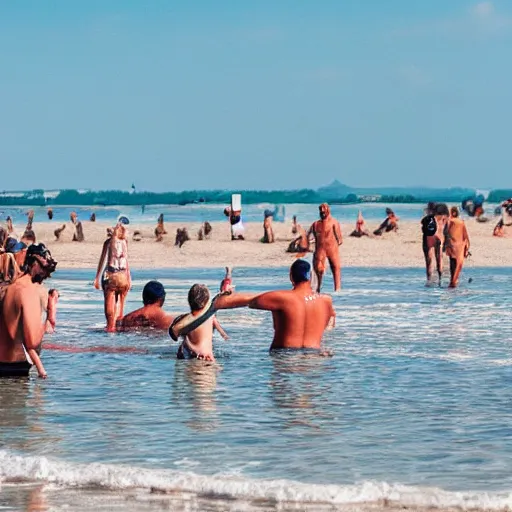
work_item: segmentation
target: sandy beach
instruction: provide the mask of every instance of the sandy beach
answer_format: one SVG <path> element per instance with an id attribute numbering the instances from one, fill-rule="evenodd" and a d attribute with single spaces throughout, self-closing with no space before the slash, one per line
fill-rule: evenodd
<path id="1" fill-rule="evenodd" d="M 289 265 L 296 256 L 285 252 L 292 237 L 290 223 L 274 223 L 276 244 L 263 244 L 258 241 L 263 235 L 262 223 L 246 223 L 246 241 L 231 241 L 228 222 L 212 223 L 213 231 L 210 240 L 197 241 L 197 233 L 201 224 L 197 222 L 186 226 L 192 239 L 180 249 L 173 245 L 176 229 L 185 225 L 178 223 L 165 223 L 167 234 L 161 243 L 155 242 L 154 226 L 146 224 L 129 224 L 129 260 L 132 268 L 220 267 L 227 265 L 242 267 L 277 267 Z M 347 235 L 354 229 L 354 224 L 342 223 L 344 242 L 341 248 L 342 264 L 347 267 L 424 267 L 421 240 L 421 233 L 419 221 L 401 221 L 399 233 L 389 233 L 379 237 L 352 238 Z M 58 242 L 52 233 L 61 223 L 33 223 L 38 240 L 46 243 L 59 263 L 59 268 L 95 268 L 106 236 L 107 223 L 83 221 L 85 241 L 80 243 L 72 241 L 73 227 L 69 221 Z M 512 266 L 512 238 L 497 238 L 492 236 L 494 222 L 480 223 L 468 218 L 467 225 L 471 241 L 471 257 L 467 265 L 497 267 Z M 131 241 L 134 230 L 141 231 L 143 239 L 139 242 Z M 23 231 L 18 224 L 18 232 Z"/>

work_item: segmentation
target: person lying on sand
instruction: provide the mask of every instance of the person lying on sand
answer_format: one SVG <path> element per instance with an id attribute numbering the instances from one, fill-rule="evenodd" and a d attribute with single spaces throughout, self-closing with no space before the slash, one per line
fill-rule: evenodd
<path id="1" fill-rule="evenodd" d="M 311 274 L 311 266 L 306 260 L 298 259 L 292 264 L 289 274 L 293 289 L 267 292 L 259 295 L 243 293 L 234 293 L 230 290 L 217 296 L 209 306 L 209 294 L 203 285 L 194 285 L 189 292 L 189 300 L 192 310 L 196 312 L 197 320 L 192 324 L 183 323 L 181 317 L 177 317 L 169 329 L 170 336 L 176 339 L 181 335 L 186 335 L 186 339 L 180 350 L 192 357 L 200 357 L 213 360 L 210 344 L 212 325 L 203 320 L 218 310 L 245 307 L 262 310 L 271 311 L 273 317 L 274 335 L 270 350 L 289 349 L 309 349 L 320 350 L 323 334 L 328 327 L 335 325 L 335 313 L 330 296 L 318 294 L 312 290 L 310 282 Z M 200 334 L 194 334 L 205 325 L 204 345 L 190 345 L 187 341 L 192 334 L 202 340 Z M 324 351 L 320 355 L 330 355 Z M 197 328 L 194 323 L 200 323 Z M 196 329 L 189 330 L 191 326 Z"/>
<path id="2" fill-rule="evenodd" d="M 366 228 L 365 222 L 361 212 L 360 210 L 358 213 L 355 230 L 350 233 L 350 236 L 359 238 L 363 236 L 369 236 L 369 232 Z"/>
<path id="3" fill-rule="evenodd" d="M 163 330 L 167 330 L 174 319 L 172 315 L 166 313 L 163 309 L 163 305 L 165 301 L 166 293 L 162 284 L 157 281 L 150 281 L 144 286 L 142 294 L 143 307 L 129 313 L 116 321 L 117 328 L 123 330 L 131 329 L 148 328 Z"/>

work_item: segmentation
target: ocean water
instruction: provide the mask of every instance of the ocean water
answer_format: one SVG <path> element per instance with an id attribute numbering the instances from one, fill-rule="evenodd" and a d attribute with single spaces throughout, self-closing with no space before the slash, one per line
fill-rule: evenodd
<path id="1" fill-rule="evenodd" d="M 115 222 L 120 215 L 126 215 L 132 222 L 156 224 L 158 216 L 163 212 L 165 221 L 170 222 L 196 223 L 207 221 L 226 221 L 223 211 L 226 205 L 214 204 L 197 204 L 184 206 L 166 205 L 151 205 L 146 207 L 143 214 L 140 207 L 123 206 L 111 207 L 53 207 L 53 222 L 68 222 L 71 211 L 76 211 L 81 221 L 89 220 L 91 213 L 95 212 L 97 221 Z M 385 212 L 386 204 L 366 203 L 355 205 L 331 205 L 332 215 L 343 222 L 355 222 L 360 209 L 367 220 L 377 221 L 385 218 Z M 293 215 L 297 215 L 300 222 L 306 225 L 318 219 L 318 206 L 311 204 L 291 204 L 285 206 L 284 221 L 290 222 Z M 423 215 L 425 205 L 419 204 L 394 204 L 389 205 L 402 220 L 420 220 Z M 247 222 L 259 222 L 263 220 L 264 209 L 273 209 L 274 205 L 265 204 L 243 205 L 243 219 Z M 10 215 L 15 224 L 24 224 L 26 220 L 26 213 L 29 208 L 21 207 L 8 207 L 0 206 L 0 222 L 4 222 L 5 218 Z M 48 222 L 45 206 L 34 208 L 36 222 Z M 486 214 L 492 218 L 495 206 L 485 204 Z M 282 211 L 280 209 L 279 220 L 283 220 Z"/>
<path id="2" fill-rule="evenodd" d="M 363 507 L 505 509 L 512 506 L 512 333 L 510 288 L 512 277 L 510 270 L 466 267 L 460 289 L 426 288 L 421 269 L 346 269 L 343 291 L 333 297 L 337 316 L 337 327 L 325 335 L 325 347 L 334 350 L 333 358 L 293 352 L 271 355 L 267 352 L 272 336 L 271 314 L 249 310 L 222 311 L 217 315 L 231 340 L 215 339 L 216 364 L 175 360 L 176 346 L 164 332 L 105 334 L 101 293 L 92 287 L 93 272 L 80 270 L 58 271 L 50 284 L 61 290 L 57 332 L 45 341 L 59 348 L 42 352 L 49 379 L 0 380 L 0 506 L 10 510 L 358 510 Z M 167 288 L 166 310 L 177 313 L 186 311 L 186 290 L 196 281 L 217 289 L 223 269 L 168 269 L 134 272 L 134 287 L 129 296 L 128 311 L 139 306 L 141 289 L 148 279 L 159 278 Z M 289 286 L 287 269 L 239 269 L 233 271 L 238 290 L 256 292 Z M 113 348 L 132 351 L 110 353 Z"/>

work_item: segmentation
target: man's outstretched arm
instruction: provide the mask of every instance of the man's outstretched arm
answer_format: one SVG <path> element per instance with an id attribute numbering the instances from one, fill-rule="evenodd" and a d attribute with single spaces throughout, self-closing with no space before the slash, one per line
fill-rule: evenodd
<path id="1" fill-rule="evenodd" d="M 244 307 L 247 307 L 252 300 L 257 296 L 257 294 L 247 293 L 232 293 L 228 295 L 222 295 L 218 297 L 215 301 L 214 306 L 215 310 L 226 309 L 232 309 Z"/>
<path id="2" fill-rule="evenodd" d="M 283 308 L 283 293 L 285 292 L 279 291 L 271 291 L 273 292 L 268 292 L 258 295 L 251 300 L 249 304 L 249 308 L 254 309 L 264 310 L 271 311 L 277 311 Z"/>

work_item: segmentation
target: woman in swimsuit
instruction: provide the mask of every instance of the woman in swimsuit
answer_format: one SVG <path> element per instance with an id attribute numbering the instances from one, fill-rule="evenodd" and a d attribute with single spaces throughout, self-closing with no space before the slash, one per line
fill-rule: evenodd
<path id="1" fill-rule="evenodd" d="M 105 314 L 107 322 L 107 332 L 115 332 L 116 319 L 123 317 L 125 300 L 128 292 L 131 287 L 131 278 L 128 261 L 128 253 L 126 235 L 126 227 L 119 222 L 114 229 L 111 237 L 106 240 L 103 245 L 103 249 L 100 258 L 94 283 L 95 289 L 100 289 L 100 276 L 104 274 L 101 283 L 104 294 Z"/>

